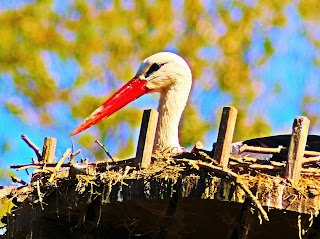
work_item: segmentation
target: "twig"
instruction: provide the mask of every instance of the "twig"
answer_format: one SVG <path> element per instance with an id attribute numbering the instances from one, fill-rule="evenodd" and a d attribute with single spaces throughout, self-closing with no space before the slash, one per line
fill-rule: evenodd
<path id="1" fill-rule="evenodd" d="M 39 169 L 43 168 L 44 165 L 39 163 L 36 164 L 13 164 L 9 166 L 11 167 L 9 168 L 19 170 L 17 171 L 28 169 Z M 88 164 L 89 166 L 92 165 L 96 167 L 102 167 L 109 164 L 107 163 L 112 161 L 109 158 L 107 161 L 103 161 L 93 162 Z M 122 163 L 131 164 L 134 159 L 135 158 L 129 158 L 127 159 L 117 159 L 113 161 L 117 163 Z M 51 164 L 46 164 L 46 169 L 50 169 L 51 168 L 56 167 L 57 164 L 55 163 L 49 163 Z M 65 163 L 60 166 L 61 167 L 69 167 L 71 166 L 70 163 Z"/>
<path id="2" fill-rule="evenodd" d="M 80 164 L 88 165 L 89 163 L 89 158 L 85 158 L 85 159 L 82 158 L 80 162 L 82 163 Z"/>
<path id="3" fill-rule="evenodd" d="M 245 162 L 249 162 L 254 163 L 258 161 L 259 160 L 253 157 L 245 156 L 243 158 Z"/>
<path id="4" fill-rule="evenodd" d="M 112 159 L 107 159 L 106 162 L 109 163 L 113 162 L 118 163 L 124 162 L 131 163 L 132 163 L 132 161 L 136 158 L 123 158 L 125 159 L 114 158 L 114 161 L 110 160 Z"/>
<path id="5" fill-rule="evenodd" d="M 320 156 L 315 156 L 317 157 L 304 158 L 302 162 L 303 164 L 308 163 L 312 163 L 320 161 Z"/>
<path id="6" fill-rule="evenodd" d="M 130 169 L 133 169 L 129 166 L 126 166 L 122 175 L 119 175 L 119 176 L 115 181 L 113 184 L 114 185 L 120 181 L 124 181 L 123 180 L 127 175 L 129 173 Z"/>
<path id="7" fill-rule="evenodd" d="M 164 158 L 172 157 L 174 159 L 182 159 L 187 158 L 185 159 L 199 160 L 207 162 L 211 162 L 215 165 L 219 165 L 219 163 L 214 159 L 204 150 L 196 150 L 193 152 L 184 152 L 174 155 L 170 154 L 170 153 L 167 155 L 159 155 L 161 154 L 156 155 L 154 153 L 153 158 L 156 160 Z M 157 152 L 155 153 L 157 154 Z"/>
<path id="8" fill-rule="evenodd" d="M 216 165 L 220 165 L 219 164 L 214 158 L 212 158 L 206 153 L 202 151 L 197 152 L 199 153 L 199 155 L 203 156 L 206 160 L 210 161 Z"/>
<path id="9" fill-rule="evenodd" d="M 190 160 L 186 159 L 176 159 L 176 161 L 184 162 L 194 164 L 202 168 L 205 168 L 217 173 L 220 173 L 224 175 L 229 177 L 239 185 L 248 196 L 258 210 L 266 221 L 269 221 L 268 215 L 257 198 L 251 191 L 247 185 L 238 180 L 238 174 L 235 173 L 227 169 L 222 169 L 221 167 L 215 166 L 211 164 L 199 161 Z"/>
<path id="10" fill-rule="evenodd" d="M 106 148 L 104 144 L 102 144 L 99 140 L 95 140 L 95 141 L 105 152 L 110 159 L 115 163 L 114 159 L 112 157 Z"/>
<path id="11" fill-rule="evenodd" d="M 81 153 L 81 149 L 78 149 L 78 150 L 74 152 L 73 150 L 70 156 L 70 162 L 71 164 L 75 163 L 74 159 L 76 155 L 80 154 Z"/>
<path id="12" fill-rule="evenodd" d="M 37 180 L 37 191 L 39 199 L 40 205 L 42 210 L 44 210 L 43 203 L 42 204 L 43 201 L 41 193 L 40 188 L 39 180 Z"/>
<path id="13" fill-rule="evenodd" d="M 280 146 L 277 148 L 268 148 L 252 146 L 249 146 L 245 144 L 241 146 L 239 152 L 240 150 L 240 153 L 246 152 L 263 153 L 282 153 L 286 154 L 288 152 L 288 148 L 286 147 Z M 311 151 L 305 150 L 304 152 L 304 156 L 320 156 L 320 152 L 315 151 Z"/>
<path id="14" fill-rule="evenodd" d="M 307 149 L 304 153 L 304 156 L 320 156 L 320 152 L 314 151 L 307 151 Z"/>
<path id="15" fill-rule="evenodd" d="M 71 150 L 72 149 L 68 148 L 63 155 L 59 161 L 56 165 L 54 169 L 55 171 L 56 172 L 52 173 L 48 181 L 50 184 L 53 181 L 57 171 L 58 171 L 61 166 L 66 158 L 67 158 L 70 153 Z"/>
<path id="16" fill-rule="evenodd" d="M 284 150 L 286 149 L 282 146 L 277 147 L 279 148 L 268 148 L 252 146 L 249 146 L 245 144 L 240 147 L 240 153 L 246 152 L 263 153 L 281 153 L 282 150 Z"/>
<path id="17" fill-rule="evenodd" d="M 280 171 L 285 169 L 285 165 L 284 163 L 280 163 L 271 161 L 270 160 L 271 164 L 263 164 L 251 163 L 243 161 L 244 162 L 238 161 L 231 161 L 230 164 L 232 168 L 239 168 L 239 167 L 256 169 L 260 170 L 271 170 Z"/>
<path id="18" fill-rule="evenodd" d="M 249 164 L 252 162 L 247 162 L 244 160 L 243 159 L 245 158 L 239 157 L 235 157 L 231 156 L 230 159 L 230 163 L 233 162 L 239 163 L 242 164 Z"/>
<path id="19" fill-rule="evenodd" d="M 18 183 L 24 185 L 24 186 L 28 184 L 23 180 L 15 176 L 11 176 L 11 179 L 13 183 Z"/>
<path id="20" fill-rule="evenodd" d="M 283 167 L 279 166 L 269 165 L 251 164 L 250 163 L 249 168 L 260 170 L 275 170 L 277 171 L 284 170 L 284 165 Z"/>
<path id="21" fill-rule="evenodd" d="M 302 168 L 301 172 L 306 173 L 320 173 L 320 169 L 316 168 Z"/>
<path id="22" fill-rule="evenodd" d="M 31 168 L 36 169 L 43 168 L 44 165 L 39 163 L 35 164 L 25 164 L 21 165 L 17 164 L 10 165 L 10 168 L 13 169 L 19 170 L 23 170 Z M 58 164 L 54 163 L 50 163 L 52 164 L 47 164 L 45 165 L 47 169 L 48 168 L 54 167 Z M 70 167 L 70 166 L 69 162 L 68 164 L 62 164 L 61 167 Z"/>
<path id="23" fill-rule="evenodd" d="M 21 135 L 21 139 L 34 151 L 37 157 L 39 162 L 43 161 L 42 160 L 42 155 L 40 153 L 40 149 L 32 142 L 31 141 L 26 135 Z"/>

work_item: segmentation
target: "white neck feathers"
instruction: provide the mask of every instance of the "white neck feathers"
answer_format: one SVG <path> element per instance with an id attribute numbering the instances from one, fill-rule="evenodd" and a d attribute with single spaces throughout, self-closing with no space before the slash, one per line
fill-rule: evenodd
<path id="1" fill-rule="evenodd" d="M 159 115 L 159 119 L 157 127 L 154 150 L 158 150 L 162 151 L 169 148 L 180 148 L 178 132 L 179 130 L 179 123 L 184 109 L 186 105 L 191 86 L 187 84 L 182 85 L 181 82 L 176 82 L 169 87 L 163 91 L 161 93 L 158 107 Z"/>

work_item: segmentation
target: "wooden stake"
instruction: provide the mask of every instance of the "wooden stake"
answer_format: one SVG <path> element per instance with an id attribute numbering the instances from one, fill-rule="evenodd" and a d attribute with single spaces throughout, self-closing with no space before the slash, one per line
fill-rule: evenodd
<path id="1" fill-rule="evenodd" d="M 55 154 L 56 146 L 57 141 L 56 138 L 50 137 L 46 137 L 44 140 L 44 142 L 42 154 L 42 158 L 43 162 L 41 163 L 53 163 L 55 162 L 54 158 Z"/>
<path id="2" fill-rule="evenodd" d="M 140 131 L 139 139 L 137 148 L 136 157 L 134 161 L 134 165 L 137 166 L 141 165 L 140 166 L 141 168 L 145 168 L 149 167 L 151 161 L 151 157 L 153 148 L 155 135 L 159 112 L 153 109 L 147 109 L 149 110 L 144 110 Z"/>
<path id="3" fill-rule="evenodd" d="M 301 116 L 297 117 L 294 119 L 292 134 L 290 142 L 288 156 L 288 162 L 286 168 L 285 177 L 290 180 L 291 180 L 293 184 L 294 184 L 298 183 L 300 176 L 301 169 L 303 160 L 303 157 L 306 145 L 308 133 L 309 126 L 310 122 L 308 118 Z"/>
<path id="4" fill-rule="evenodd" d="M 223 110 L 220 123 L 218 136 L 214 154 L 214 158 L 225 170 L 228 166 L 232 140 L 235 127 L 237 114 L 237 109 L 234 107 L 230 106 L 228 107 L 224 107 Z"/>

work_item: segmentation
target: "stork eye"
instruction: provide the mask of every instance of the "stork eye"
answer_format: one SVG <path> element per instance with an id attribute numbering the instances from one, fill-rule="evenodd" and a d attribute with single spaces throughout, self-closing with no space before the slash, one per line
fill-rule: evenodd
<path id="1" fill-rule="evenodd" d="M 163 64 L 155 63 L 153 64 L 152 64 L 148 71 L 146 73 L 145 77 L 149 77 L 152 73 L 159 70 Z"/>

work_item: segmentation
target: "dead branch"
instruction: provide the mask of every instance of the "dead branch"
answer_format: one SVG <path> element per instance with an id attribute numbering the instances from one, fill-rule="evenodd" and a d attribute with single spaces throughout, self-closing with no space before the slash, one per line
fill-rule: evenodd
<path id="1" fill-rule="evenodd" d="M 250 162 L 247 162 L 243 159 L 245 158 L 239 157 L 232 157 L 231 155 L 229 164 L 235 163 L 234 164 L 238 163 L 243 164 L 250 164 Z"/>
<path id="2" fill-rule="evenodd" d="M 50 184 L 53 181 L 57 171 L 58 171 L 61 166 L 66 158 L 67 158 L 70 153 L 71 149 L 69 148 L 68 148 L 63 155 L 59 161 L 56 165 L 54 169 L 54 171 L 51 175 L 48 181 Z"/>
<path id="3" fill-rule="evenodd" d="M 39 162 L 43 161 L 42 160 L 42 155 L 40 153 L 40 149 L 25 135 L 21 135 L 21 139 L 34 151 L 36 155 Z"/>
<path id="4" fill-rule="evenodd" d="M 302 163 L 304 164 L 309 163 L 315 163 L 320 161 L 320 156 L 315 156 L 317 157 L 304 158 Z"/>
<path id="5" fill-rule="evenodd" d="M 248 166 L 250 167 L 249 168 L 260 170 L 273 170 L 277 171 L 284 170 L 284 167 L 271 165 L 264 165 L 256 164 L 252 164 Z"/>
<path id="6" fill-rule="evenodd" d="M 210 160 L 213 164 L 218 165 L 220 164 L 213 158 L 212 158 L 206 153 L 202 151 L 197 152 L 200 153 L 198 154 L 204 157 L 204 158 L 210 162 Z"/>
<path id="7" fill-rule="evenodd" d="M 123 181 L 123 180 L 132 168 L 133 167 L 127 166 L 126 166 L 122 175 L 119 175 L 119 176 L 116 181 L 112 184 L 114 185 L 119 182 L 122 181 Z"/>
<path id="8" fill-rule="evenodd" d="M 107 155 L 112 161 L 112 162 L 116 162 L 113 160 L 113 158 L 108 151 L 104 144 L 102 144 L 99 140 L 95 140 L 96 143 L 104 150 Z"/>
<path id="9" fill-rule="evenodd" d="M 263 153 L 281 153 L 281 151 L 285 149 L 283 146 L 279 146 L 278 148 L 268 148 L 252 146 L 249 146 L 245 144 L 240 147 L 240 153 L 246 152 Z"/>
<path id="10" fill-rule="evenodd" d="M 43 200 L 40 188 L 40 184 L 38 179 L 36 182 L 38 183 L 36 183 L 37 187 L 37 192 L 40 204 L 42 210 L 44 210 L 43 204 Z"/>
<path id="11" fill-rule="evenodd" d="M 13 183 L 18 183 L 23 185 L 27 185 L 27 183 L 23 180 L 19 178 L 16 176 L 11 176 L 11 179 Z"/>
<path id="12" fill-rule="evenodd" d="M 33 164 L 34 163 L 30 164 L 16 164 L 10 165 L 11 170 L 12 169 L 15 169 L 19 171 L 21 170 L 30 169 L 28 168 L 33 169 L 31 168 L 35 169 L 38 169 L 43 168 L 44 165 L 39 163 Z M 56 167 L 56 163 L 52 163 L 50 164 L 46 164 L 46 168 Z M 68 164 L 62 164 L 61 167 L 70 167 L 70 166 L 69 162 Z"/>
<path id="13" fill-rule="evenodd" d="M 320 169 L 314 168 L 302 168 L 301 172 L 304 173 L 315 173 L 320 174 Z"/>
<path id="14" fill-rule="evenodd" d="M 71 154 L 70 157 L 70 162 L 71 164 L 75 163 L 74 159 L 76 155 L 80 154 L 81 153 L 81 149 L 78 149 L 78 150 L 74 152 L 73 149 Z"/>
<path id="15" fill-rule="evenodd" d="M 268 148 L 252 146 L 249 146 L 245 144 L 240 147 L 240 153 L 246 152 L 261 153 L 282 153 L 287 154 L 288 152 L 288 148 L 286 147 L 280 146 L 277 148 Z M 305 150 L 304 152 L 304 156 L 320 156 L 320 152 L 315 151 L 311 151 Z"/>
<path id="16" fill-rule="evenodd" d="M 259 170 L 268 170 L 281 171 L 285 169 L 285 164 L 273 164 L 269 165 L 257 164 L 253 164 L 243 161 L 245 162 L 235 162 L 231 161 L 229 165 L 230 165 L 231 168 L 249 168 Z"/>

